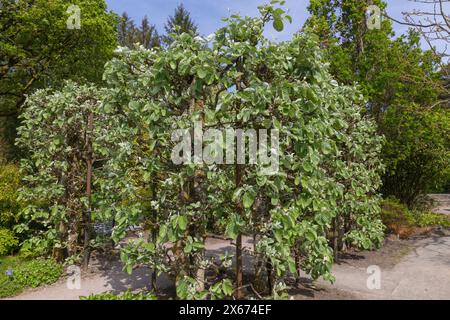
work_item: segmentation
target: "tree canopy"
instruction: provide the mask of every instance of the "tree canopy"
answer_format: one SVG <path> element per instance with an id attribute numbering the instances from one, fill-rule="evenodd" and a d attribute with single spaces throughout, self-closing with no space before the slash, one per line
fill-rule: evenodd
<path id="1" fill-rule="evenodd" d="M 59 88 L 64 80 L 72 79 L 81 82 L 86 81 L 99 83 L 102 78 L 104 64 L 111 58 L 117 43 L 115 26 L 116 18 L 114 14 L 107 12 L 105 0 L 79 0 L 71 3 L 79 6 L 81 14 L 81 29 L 68 29 L 67 22 L 71 14 L 68 10 L 69 4 L 62 0 L 49 1 L 45 0 L 20 0 L 18 1 L 3 1 L 0 16 L 0 123 L 5 123 L 8 130 L 3 133 L 10 145 L 15 137 L 16 118 L 27 94 L 39 88 L 50 87 Z"/>

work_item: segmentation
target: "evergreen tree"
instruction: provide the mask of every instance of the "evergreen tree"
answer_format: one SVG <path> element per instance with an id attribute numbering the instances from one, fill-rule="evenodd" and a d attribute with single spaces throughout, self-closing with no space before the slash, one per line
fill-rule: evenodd
<path id="1" fill-rule="evenodd" d="M 136 29 L 134 21 L 130 18 L 126 12 L 124 12 L 121 17 L 119 23 L 118 27 L 119 43 L 122 46 L 130 47 L 135 43 L 136 33 Z"/>
<path id="2" fill-rule="evenodd" d="M 170 36 L 171 33 L 181 34 L 184 33 L 190 33 L 197 37 L 198 33 L 198 27 L 196 23 L 191 19 L 190 14 L 185 8 L 183 4 L 180 4 L 175 10 L 174 15 L 170 16 L 165 26 L 166 35 L 163 38 L 165 44 L 169 45 L 174 40 Z"/>
<path id="3" fill-rule="evenodd" d="M 124 12 L 121 18 L 118 26 L 119 40 L 120 45 L 131 48 L 133 47 L 135 43 L 139 43 L 148 49 L 155 47 L 159 47 L 161 42 L 157 30 L 155 26 L 150 24 L 146 15 L 141 22 L 141 27 L 136 27 L 134 21 L 130 18 L 126 12 Z"/>
<path id="4" fill-rule="evenodd" d="M 155 25 L 151 25 L 148 20 L 147 16 L 145 16 L 141 23 L 141 26 L 138 32 L 138 39 L 139 43 L 143 45 L 145 48 L 149 49 L 155 47 L 159 47 L 161 43 L 159 35 Z"/>
<path id="5" fill-rule="evenodd" d="M 367 27 L 367 16 L 366 11 L 369 5 L 376 5 L 383 11 L 387 6 L 385 1 L 379 0 L 311 0 L 309 7 L 311 14 L 306 26 L 317 34 L 331 64 L 331 70 L 337 81 L 348 84 L 358 83 L 368 102 L 366 106 L 369 114 L 378 122 L 379 131 L 386 136 L 387 141 L 382 155 L 387 168 L 383 181 L 383 193 L 387 196 L 392 194 L 411 207 L 419 197 L 440 183 L 445 167 L 449 163 L 445 159 L 446 142 L 438 137 L 447 135 L 444 125 L 431 128 L 432 119 L 437 119 L 440 111 L 445 116 L 445 110 L 440 110 L 440 99 L 443 93 L 443 75 L 438 72 L 439 58 L 431 51 L 422 51 L 420 41 L 420 34 L 412 29 L 405 35 L 395 38 L 391 20 L 386 18 L 382 19 L 380 28 L 371 30 Z M 433 141 L 425 140 L 432 137 Z"/>

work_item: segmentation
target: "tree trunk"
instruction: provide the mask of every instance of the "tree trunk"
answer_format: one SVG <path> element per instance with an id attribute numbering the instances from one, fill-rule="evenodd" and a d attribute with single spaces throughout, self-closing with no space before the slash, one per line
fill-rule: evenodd
<path id="1" fill-rule="evenodd" d="M 87 169 L 86 186 L 87 207 L 84 219 L 84 248 L 83 265 L 84 269 L 87 269 L 89 265 L 90 255 L 91 225 L 91 214 L 92 192 L 92 186 L 93 164 L 93 154 L 91 136 L 93 129 L 93 113 L 91 112 L 88 117 L 88 122 L 86 136 L 87 153 L 86 160 Z"/>
<path id="2" fill-rule="evenodd" d="M 338 226 L 338 216 L 336 216 L 333 221 L 333 245 L 334 261 L 337 262 L 338 262 L 339 257 L 338 256 L 339 249 L 338 244 L 338 234 L 337 230 Z"/>
<path id="3" fill-rule="evenodd" d="M 296 285 L 299 286 L 300 284 L 300 274 L 301 270 L 300 251 L 300 243 L 296 243 L 294 251 L 295 261 L 296 268 L 297 272 L 296 277 Z"/>
<path id="4" fill-rule="evenodd" d="M 243 287 L 243 273 L 242 250 L 242 234 L 243 233 L 239 232 L 236 242 L 236 286 L 235 299 L 243 299 L 244 295 L 242 285 Z M 235 170 L 235 174 L 236 182 L 235 180 L 236 189 L 240 188 L 242 181 L 242 165 L 236 163 Z M 238 215 L 242 215 L 242 203 L 238 202 L 236 207 Z"/>

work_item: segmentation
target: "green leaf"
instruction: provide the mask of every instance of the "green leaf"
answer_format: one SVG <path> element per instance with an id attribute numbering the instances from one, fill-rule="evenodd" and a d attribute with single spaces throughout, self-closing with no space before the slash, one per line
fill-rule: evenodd
<path id="1" fill-rule="evenodd" d="M 133 266 L 130 264 L 129 263 L 126 267 L 126 272 L 131 275 L 133 270 Z"/>
<path id="2" fill-rule="evenodd" d="M 278 205 L 279 201 L 279 198 L 271 198 L 271 204 L 275 206 Z"/>
<path id="3" fill-rule="evenodd" d="M 206 69 L 202 68 L 200 68 L 197 70 L 197 74 L 200 79 L 202 79 L 206 78 L 207 74 L 208 74 Z"/>
<path id="4" fill-rule="evenodd" d="M 305 236 L 307 240 L 312 242 L 315 241 L 316 237 L 316 233 L 312 230 L 307 230 L 305 234 Z"/>
<path id="5" fill-rule="evenodd" d="M 284 24 L 280 16 L 275 16 L 274 19 L 273 26 L 276 31 L 281 32 L 282 32 L 284 28 Z"/>
<path id="6" fill-rule="evenodd" d="M 282 234 L 282 230 L 278 229 L 277 229 L 273 231 L 275 238 L 278 242 L 282 242 L 283 238 Z"/>
<path id="7" fill-rule="evenodd" d="M 249 192 L 245 192 L 244 196 L 243 197 L 243 203 L 245 208 L 251 208 L 254 202 L 254 198 L 255 199 L 253 194 Z"/>
<path id="8" fill-rule="evenodd" d="M 322 152 L 326 155 L 330 154 L 330 153 L 332 149 L 331 144 L 328 142 L 323 142 L 322 145 Z"/>
<path id="9" fill-rule="evenodd" d="M 296 274 L 297 272 L 297 270 L 295 262 L 292 258 L 289 258 L 288 260 L 288 264 L 289 270 L 291 273 Z"/>
<path id="10" fill-rule="evenodd" d="M 230 219 L 226 227 L 226 234 L 229 238 L 236 239 L 239 229 L 238 231 L 238 226 L 235 220 L 236 219 Z"/>

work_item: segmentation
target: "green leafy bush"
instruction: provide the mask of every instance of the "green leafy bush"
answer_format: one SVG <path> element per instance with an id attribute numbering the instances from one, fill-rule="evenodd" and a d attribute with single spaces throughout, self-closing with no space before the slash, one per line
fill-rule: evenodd
<path id="1" fill-rule="evenodd" d="M 2 256 L 10 253 L 16 249 L 18 247 L 19 243 L 18 239 L 15 236 L 13 232 L 7 229 L 0 229 L 0 256 Z"/>
<path id="2" fill-rule="evenodd" d="M 387 138 L 383 154 L 387 170 L 384 178 L 383 189 L 383 194 L 394 196 L 410 208 L 417 208 L 417 201 L 421 196 L 431 191 L 442 189 L 448 180 L 450 163 L 450 124 L 450 114 L 447 109 L 433 108 L 421 108 L 413 105 L 405 108 L 389 110 L 385 114 L 382 126 Z"/>
<path id="3" fill-rule="evenodd" d="M 35 288 L 42 285 L 51 284 L 57 281 L 60 277 L 63 271 L 63 267 L 55 261 L 50 259 L 39 259 L 37 260 L 32 260 L 18 266 L 14 271 L 14 281 L 18 284 L 24 287 L 30 287 Z"/>
<path id="4" fill-rule="evenodd" d="M 429 212 L 419 212 L 415 214 L 414 215 L 415 223 L 420 227 L 440 226 L 443 227 L 450 228 L 450 217 L 442 214 L 437 214 Z"/>
<path id="5" fill-rule="evenodd" d="M 8 228 L 11 229 L 14 225 L 18 223 L 19 219 L 19 211 L 21 207 L 19 202 L 17 198 L 20 182 L 20 178 L 19 169 L 16 165 L 10 164 L 4 165 L 0 164 L 0 227 Z"/>
<path id="6" fill-rule="evenodd" d="M 126 291 L 126 292 L 120 294 L 116 294 L 109 292 L 97 294 L 92 294 L 88 296 L 82 296 L 81 295 L 80 300 L 157 300 L 157 296 L 150 292 L 148 293 L 141 292 L 137 293 L 134 293 L 130 291 Z"/>
<path id="7" fill-rule="evenodd" d="M 0 298 L 2 298 L 14 296 L 20 293 L 24 288 L 23 286 L 5 276 L 0 278 Z"/>
<path id="8" fill-rule="evenodd" d="M 393 226 L 400 225 L 410 227 L 414 226 L 414 219 L 406 205 L 400 203 L 397 199 L 391 197 L 384 200 L 382 204 L 382 219 L 383 223 L 388 227 L 388 232 L 392 232 Z"/>

